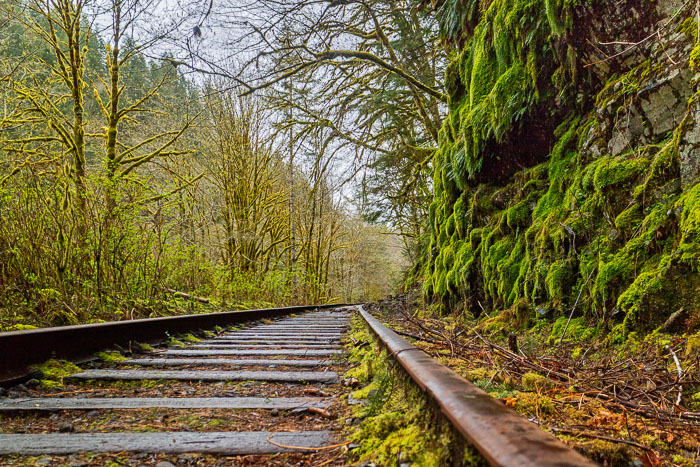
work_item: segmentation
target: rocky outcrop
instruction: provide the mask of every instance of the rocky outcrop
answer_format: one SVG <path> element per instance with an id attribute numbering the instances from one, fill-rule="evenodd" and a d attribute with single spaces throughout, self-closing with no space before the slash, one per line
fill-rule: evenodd
<path id="1" fill-rule="evenodd" d="M 700 101 L 696 100 L 689 105 L 687 120 L 687 128 L 681 138 L 679 147 L 680 167 L 680 175 L 683 188 L 688 188 L 700 182 Z"/>
<path id="2" fill-rule="evenodd" d="M 512 0 L 493 0 L 470 40 L 448 74 L 452 101 L 435 161 L 434 200 L 430 207 L 431 239 L 424 268 L 424 294 L 445 308 L 463 308 L 474 314 L 509 309 L 521 319 L 557 315 L 576 306 L 577 312 L 594 316 L 606 323 L 624 322 L 625 331 L 660 326 L 678 307 L 697 307 L 697 293 L 683 289 L 700 283 L 700 103 L 697 76 L 692 57 L 700 59 L 693 5 L 675 0 L 603 2 L 585 2 L 569 11 L 565 1 L 545 0 L 546 13 L 529 3 Z M 545 15 L 549 24 L 550 49 L 536 38 L 531 41 L 544 48 L 533 51 L 514 39 L 512 48 L 519 52 L 508 57 L 497 48 L 509 43 L 506 11 L 520 9 L 531 19 L 521 21 L 517 34 L 544 35 L 536 15 Z M 528 147 L 526 130 L 536 120 L 548 144 L 545 158 L 523 158 L 503 148 Z M 519 169 L 498 171 L 499 177 L 483 176 L 504 163 Z M 547 59 L 555 60 L 556 65 L 531 66 Z M 465 96 L 482 96 L 480 101 Z"/>

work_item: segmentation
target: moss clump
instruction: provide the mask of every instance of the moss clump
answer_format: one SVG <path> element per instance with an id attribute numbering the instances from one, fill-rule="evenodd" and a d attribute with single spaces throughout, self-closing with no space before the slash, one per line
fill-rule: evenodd
<path id="1" fill-rule="evenodd" d="M 526 226 L 529 222 L 530 218 L 530 211 L 528 203 L 526 201 L 522 201 L 509 208 L 506 212 L 507 224 L 511 229 L 516 230 L 520 227 Z"/>
<path id="2" fill-rule="evenodd" d="M 187 346 L 181 341 L 171 336 L 166 340 L 166 344 L 173 347 L 176 347 L 183 348 Z"/>
<path id="3" fill-rule="evenodd" d="M 615 219 L 615 225 L 619 232 L 627 237 L 629 237 L 633 232 L 636 229 L 640 226 L 644 218 L 643 214 L 643 210 L 640 204 L 636 203 L 618 215 Z"/>
<path id="4" fill-rule="evenodd" d="M 682 209 L 680 217 L 680 225 L 681 237 L 679 247 L 680 256 L 679 261 L 686 265 L 694 272 L 700 272 L 700 184 L 695 184 L 675 205 L 676 210 Z"/>
<path id="5" fill-rule="evenodd" d="M 373 381 L 365 386 L 357 390 L 352 393 L 352 398 L 360 400 L 367 400 L 370 396 L 374 396 L 379 389 L 379 385 Z M 346 373 L 346 377 L 353 377 L 350 372 Z"/>
<path id="6" fill-rule="evenodd" d="M 108 363 L 118 363 L 123 362 L 129 360 L 128 358 L 122 355 L 118 352 L 99 352 L 96 354 L 103 362 Z"/>
<path id="7" fill-rule="evenodd" d="M 37 329 L 37 327 L 32 325 L 22 324 L 14 324 L 16 325 L 9 326 L 6 331 L 17 331 L 30 330 Z"/>
<path id="8" fill-rule="evenodd" d="M 522 385 L 526 390 L 531 391 L 543 391 L 549 389 L 553 386 L 550 380 L 544 376 L 534 372 L 528 372 L 522 376 Z"/>
<path id="9" fill-rule="evenodd" d="M 568 316 L 561 316 L 556 321 L 552 329 L 548 342 L 551 344 L 558 343 L 564 333 L 565 328 L 564 342 L 578 342 L 588 340 L 598 335 L 601 329 L 601 325 L 591 326 L 587 319 L 583 317 L 574 318 L 569 321 Z"/>
<path id="10" fill-rule="evenodd" d="M 690 357 L 692 355 L 700 353 L 700 333 L 696 334 L 688 337 L 687 339 L 685 355 L 686 357 Z"/>
<path id="11" fill-rule="evenodd" d="M 191 334 L 188 334 L 184 335 L 178 336 L 179 340 L 184 342 L 193 343 L 197 343 L 201 341 L 202 340 L 196 337 Z"/>
<path id="12" fill-rule="evenodd" d="M 555 413 L 555 408 L 554 403 L 551 398 L 540 393 L 542 388 L 533 392 L 519 392 L 515 394 L 514 399 L 513 408 L 518 412 L 526 416 L 531 417 L 541 418 L 545 415 L 550 415 Z"/>
<path id="13" fill-rule="evenodd" d="M 139 348 L 140 352 L 150 352 L 154 350 L 154 347 L 146 343 L 137 343 L 137 344 Z"/>
<path id="14" fill-rule="evenodd" d="M 688 16 L 681 24 L 676 27 L 675 32 L 685 34 L 687 41 L 692 43 L 696 43 L 698 39 L 698 27 L 697 23 L 694 18 Z"/>
<path id="15" fill-rule="evenodd" d="M 548 293 L 553 302 L 554 306 L 558 306 L 562 301 L 565 295 L 565 289 L 569 274 L 569 268 L 567 262 L 563 261 L 556 261 L 550 265 L 545 281 L 546 283 Z"/>
<path id="16" fill-rule="evenodd" d="M 39 380 L 43 388 L 54 388 L 61 387 L 65 378 L 82 371 L 79 367 L 72 363 L 67 361 L 51 359 L 40 365 L 35 366 L 34 368 L 40 375 Z"/>
<path id="17" fill-rule="evenodd" d="M 698 44 L 692 49 L 690 57 L 690 66 L 692 70 L 696 73 L 700 71 L 700 44 Z"/>
<path id="18" fill-rule="evenodd" d="M 691 403 L 694 410 L 700 410 L 700 392 L 697 392 L 691 396 Z"/>
<path id="19" fill-rule="evenodd" d="M 598 161 L 593 180 L 593 184 L 596 190 L 601 191 L 609 187 L 613 187 L 620 188 L 620 186 L 628 186 L 648 167 L 649 161 L 643 158 L 637 159 L 633 158 L 631 159 L 625 156 L 620 156 L 613 158 L 609 157 Z"/>

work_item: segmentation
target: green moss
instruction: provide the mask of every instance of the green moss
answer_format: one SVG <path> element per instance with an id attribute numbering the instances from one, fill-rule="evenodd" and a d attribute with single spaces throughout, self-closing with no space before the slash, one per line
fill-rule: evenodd
<path id="1" fill-rule="evenodd" d="M 352 398 L 360 400 L 366 400 L 370 395 L 374 395 L 379 390 L 379 386 L 373 381 L 368 384 L 360 389 L 357 390 L 352 393 Z M 346 374 L 346 377 L 355 377 L 348 374 Z"/>
<path id="2" fill-rule="evenodd" d="M 547 292 L 554 303 L 560 304 L 564 298 L 565 294 L 565 290 L 569 275 L 569 267 L 566 261 L 556 261 L 550 265 L 545 281 L 547 286 Z"/>
<path id="3" fill-rule="evenodd" d="M 507 224 L 511 229 L 515 230 L 528 224 L 530 219 L 530 210 L 527 201 L 522 201 L 509 208 L 506 212 Z"/>
<path id="4" fill-rule="evenodd" d="M 434 466 L 451 465 L 485 465 L 482 457 L 473 450 L 460 448 L 459 438 L 448 423 L 433 408 L 422 391 L 409 380 L 374 342 L 371 346 L 351 347 L 349 359 L 356 365 L 346 376 L 352 374 L 366 385 L 353 393 L 354 397 L 367 400 L 365 406 L 356 406 L 356 415 L 362 418 L 362 422 L 354 433 L 349 438 L 360 442 L 360 447 L 350 453 L 357 461 L 366 460 L 382 465 L 393 465 L 404 462 L 416 465 Z M 371 336 L 359 319 L 354 318 L 351 334 L 354 339 L 371 340 Z"/>
<path id="5" fill-rule="evenodd" d="M 170 337 L 166 340 L 166 344 L 173 347 L 176 347 L 183 348 L 187 346 L 182 342 L 174 337 Z"/>
<path id="6" fill-rule="evenodd" d="M 541 394 L 542 388 L 533 392 L 519 392 L 514 396 L 516 400 L 514 407 L 516 411 L 528 417 L 535 417 L 540 418 L 544 415 L 550 415 L 555 413 L 555 408 L 554 403 L 550 397 Z"/>
<path id="7" fill-rule="evenodd" d="M 484 230 L 483 228 L 475 228 L 470 231 L 469 236 L 471 247 L 472 249 L 476 249 L 481 241 Z"/>
<path id="8" fill-rule="evenodd" d="M 601 156 L 599 151 L 610 142 L 610 119 L 622 115 L 643 90 L 658 77 L 663 65 L 650 59 L 626 72 L 610 75 L 587 116 L 582 116 L 570 99 L 578 81 L 576 51 L 566 40 L 578 0 L 496 0 L 480 3 L 480 10 L 449 67 L 449 114 L 440 133 L 440 146 L 433 164 L 434 199 L 429 209 L 431 229 L 423 289 L 426 296 L 439 302 L 441 310 L 464 308 L 475 313 L 484 307 L 492 318 L 483 325 L 500 334 L 521 324 L 514 307 L 521 302 L 532 308 L 565 312 L 577 301 L 577 311 L 587 319 L 594 314 L 611 326 L 624 317 L 623 337 L 679 307 L 697 301 L 678 288 L 694 289 L 700 269 L 700 226 L 697 189 L 679 187 L 679 144 L 690 123 L 690 116 L 665 140 L 638 147 L 620 156 Z M 570 112 L 553 134 L 556 141 L 547 161 L 518 173 L 505 185 L 491 180 L 476 186 L 473 182 L 483 166 L 497 164 L 499 143 L 517 144 L 512 133 L 532 111 L 553 102 Z M 697 42 L 697 25 L 689 18 L 677 30 Z M 446 2 L 455 12 L 465 5 L 455 0 Z M 575 325 L 569 338 L 578 338 Z"/>
<path id="9" fill-rule="evenodd" d="M 37 329 L 37 327 L 32 325 L 20 324 L 14 324 L 16 325 L 9 326 L 6 331 L 21 331 L 28 330 Z"/>
<path id="10" fill-rule="evenodd" d="M 455 203 L 453 209 L 453 213 L 452 217 L 455 223 L 456 230 L 458 234 L 460 239 L 464 239 L 466 231 L 467 214 L 466 205 L 462 196 Z"/>
<path id="11" fill-rule="evenodd" d="M 67 361 L 51 359 L 40 365 L 33 367 L 40 375 L 39 379 L 43 388 L 54 388 L 61 387 L 65 378 L 71 375 L 78 373 L 82 371 L 79 367 L 72 363 Z"/>
<path id="12" fill-rule="evenodd" d="M 614 185 L 617 189 L 621 186 L 629 186 L 648 166 L 648 160 L 644 159 L 630 159 L 625 156 L 620 156 L 615 158 L 608 157 L 600 160 L 594 175 L 593 182 L 595 189 L 601 191 Z"/>
<path id="13" fill-rule="evenodd" d="M 564 342 L 576 342 L 587 341 L 596 336 L 600 333 L 601 329 L 600 323 L 595 326 L 591 326 L 587 318 L 583 317 L 572 318 L 570 322 L 567 316 L 561 316 L 556 321 L 552 329 L 550 336 L 548 340 L 550 344 L 558 343 L 566 328 L 566 333 L 564 337 Z M 565 325 L 569 322 L 568 328 Z"/>
<path id="14" fill-rule="evenodd" d="M 631 235 L 634 230 L 640 226 L 644 218 L 642 208 L 640 204 L 636 203 L 618 215 L 615 219 L 615 226 L 619 232 L 627 237 Z"/>
<path id="15" fill-rule="evenodd" d="M 187 335 L 182 335 L 178 336 L 179 340 L 185 342 L 193 343 L 197 343 L 201 341 L 202 340 L 196 337 L 191 334 L 185 334 Z"/>
<path id="16" fill-rule="evenodd" d="M 695 73 L 700 72 L 700 44 L 697 44 L 692 50 L 690 56 L 690 66 L 691 70 L 695 72 Z"/>
<path id="17" fill-rule="evenodd" d="M 472 36 L 457 59 L 458 65 L 451 65 L 459 73 L 453 73 L 453 80 L 459 76 L 461 86 L 454 86 L 455 90 L 466 90 L 463 98 L 451 103 L 451 114 L 459 114 L 457 139 L 462 145 L 462 151 L 454 151 L 453 167 L 458 171 L 466 171 L 470 177 L 478 172 L 482 163 L 482 151 L 487 141 L 494 139 L 500 141 L 515 124 L 526 115 L 530 107 L 540 99 L 541 89 L 558 64 L 563 77 L 570 76 L 575 69 L 570 63 L 561 63 L 558 56 L 553 52 L 549 38 L 550 34 L 560 35 L 569 23 L 573 2 L 551 0 L 545 4 L 524 0 L 496 0 L 486 5 L 479 22 L 475 26 Z"/>
<path id="18" fill-rule="evenodd" d="M 684 34 L 687 40 L 693 44 L 697 42 L 698 38 L 698 27 L 697 23 L 693 17 L 687 17 L 683 22 L 676 27 L 675 32 Z"/>
<path id="19" fill-rule="evenodd" d="M 678 200 L 675 206 L 675 210 L 681 210 L 680 221 L 680 229 L 681 235 L 679 249 L 680 256 L 679 261 L 686 265 L 694 272 L 700 272 L 700 184 L 695 184 L 685 195 Z"/>
<path id="20" fill-rule="evenodd" d="M 110 352 L 99 352 L 96 354 L 103 362 L 108 363 L 118 363 L 123 362 L 129 360 L 128 358 L 115 351 Z"/>
<path id="21" fill-rule="evenodd" d="M 533 372 L 526 372 L 522 377 L 522 385 L 526 390 L 531 391 L 544 391 L 551 388 L 553 386 L 551 381 L 546 377 L 537 373 Z"/>
<path id="22" fill-rule="evenodd" d="M 685 356 L 687 358 L 700 352 L 700 333 L 696 334 L 687 338 Z"/>

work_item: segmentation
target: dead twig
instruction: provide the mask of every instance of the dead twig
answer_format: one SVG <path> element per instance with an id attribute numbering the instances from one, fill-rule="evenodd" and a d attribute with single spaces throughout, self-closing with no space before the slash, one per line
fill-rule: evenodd
<path id="1" fill-rule="evenodd" d="M 584 68 L 586 68 L 600 64 L 608 61 L 623 55 L 635 48 L 641 45 L 654 38 L 655 36 L 660 35 L 661 31 L 665 30 L 675 19 L 693 0 L 687 0 L 674 14 L 668 21 L 657 30 L 651 34 L 640 41 L 631 43 L 630 46 L 618 53 L 608 57 L 604 59 L 599 60 L 595 62 L 584 65 Z"/>
<path id="2" fill-rule="evenodd" d="M 269 443 L 281 448 L 311 451 L 320 451 L 338 448 L 343 447 L 348 445 L 352 442 L 350 441 L 333 445 L 318 447 L 310 447 L 298 446 L 284 445 L 273 441 L 269 438 L 276 433 L 272 433 L 266 437 L 266 441 Z"/>

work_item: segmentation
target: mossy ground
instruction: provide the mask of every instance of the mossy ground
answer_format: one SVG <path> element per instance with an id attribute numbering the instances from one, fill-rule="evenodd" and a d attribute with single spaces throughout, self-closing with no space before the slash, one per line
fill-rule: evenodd
<path id="1" fill-rule="evenodd" d="M 352 394 L 355 399 L 364 400 L 364 404 L 355 406 L 354 417 L 361 420 L 359 427 L 349 436 L 361 446 L 352 452 L 357 461 L 367 460 L 380 465 L 398 465 L 405 462 L 420 466 L 467 465 L 486 465 L 484 460 L 473 449 L 465 445 L 446 420 L 439 414 L 439 410 L 386 353 L 359 320 L 355 317 L 351 336 L 355 342 L 369 344 L 358 346 L 349 345 L 351 368 L 345 377 L 357 378 L 363 386 Z"/>

